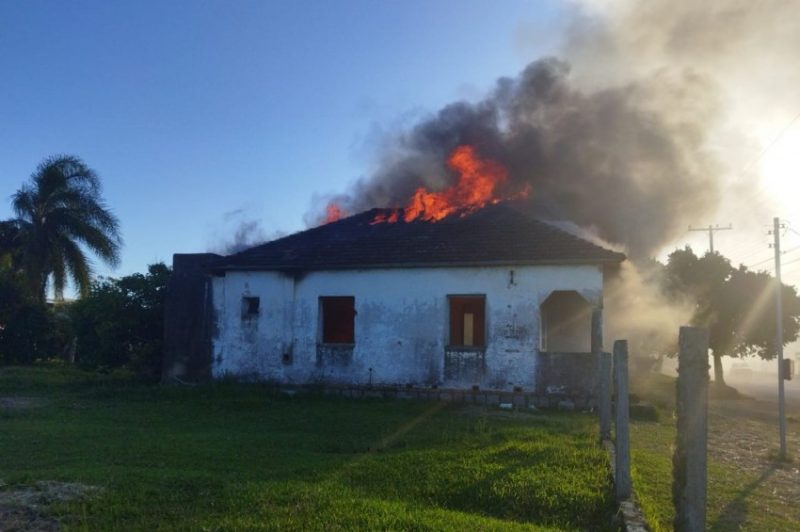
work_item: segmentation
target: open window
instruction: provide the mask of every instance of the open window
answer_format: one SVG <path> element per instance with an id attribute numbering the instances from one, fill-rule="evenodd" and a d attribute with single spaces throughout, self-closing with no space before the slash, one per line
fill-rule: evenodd
<path id="1" fill-rule="evenodd" d="M 255 319 L 259 315 L 260 303 L 260 297 L 243 296 L 242 299 L 241 315 L 242 319 Z"/>
<path id="2" fill-rule="evenodd" d="M 449 304 L 450 331 L 449 346 L 453 347 L 484 348 L 486 343 L 485 324 L 485 295 L 472 295 L 468 296 L 452 295 L 448 296 Z"/>
<path id="3" fill-rule="evenodd" d="M 321 340 L 323 344 L 355 344 L 354 332 L 355 304 L 355 298 L 351 296 L 328 296 L 326 297 L 320 297 L 321 327 L 322 331 Z"/>
<path id="4" fill-rule="evenodd" d="M 553 291 L 540 306 L 540 350 L 545 352 L 562 353 L 588 353 L 591 349 L 591 322 L 592 306 L 579 294 L 573 290 Z"/>

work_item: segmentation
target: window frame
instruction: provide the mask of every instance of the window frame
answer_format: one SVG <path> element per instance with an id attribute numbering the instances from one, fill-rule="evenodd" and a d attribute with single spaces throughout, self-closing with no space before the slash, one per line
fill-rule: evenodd
<path id="1" fill-rule="evenodd" d="M 241 299 L 241 318 L 243 321 L 257 319 L 261 313 L 260 296 L 243 295 Z M 255 309 L 253 312 L 253 302 L 255 302 Z"/>
<path id="2" fill-rule="evenodd" d="M 447 334 L 448 334 L 446 346 L 447 350 L 483 351 L 487 348 L 488 342 L 488 331 L 486 314 L 487 300 L 486 294 L 447 294 Z M 464 345 L 464 316 L 469 313 L 466 308 L 459 309 L 460 320 L 454 322 L 454 315 L 453 317 L 454 305 L 460 304 L 480 304 L 480 311 L 471 313 L 477 317 L 476 322 L 473 326 L 473 341 L 472 345 Z M 460 333 L 460 343 L 454 343 L 454 332 Z"/>
<path id="3" fill-rule="evenodd" d="M 318 323 L 318 344 L 328 346 L 354 346 L 356 342 L 356 326 L 355 321 L 357 314 L 355 296 L 348 296 L 337 295 L 333 296 L 318 296 L 318 303 L 319 316 Z M 326 322 L 326 305 L 331 304 L 342 304 L 346 301 L 350 301 L 352 314 L 349 330 L 344 333 L 350 332 L 349 341 L 334 341 L 325 333 L 333 331 L 326 331 L 326 325 L 334 325 L 330 322 Z M 338 318 L 342 320 L 347 318 Z"/>

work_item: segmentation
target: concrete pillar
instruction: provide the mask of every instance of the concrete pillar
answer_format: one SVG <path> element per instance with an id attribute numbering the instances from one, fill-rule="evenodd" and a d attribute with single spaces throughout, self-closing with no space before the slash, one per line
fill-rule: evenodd
<path id="1" fill-rule="evenodd" d="M 611 429 L 611 354 L 603 352 L 603 310 L 601 305 L 592 310 L 591 325 L 591 351 L 594 358 L 597 362 L 598 371 L 597 394 L 597 401 L 598 413 L 600 420 L 600 434 L 601 440 L 610 439 Z"/>
<path id="2" fill-rule="evenodd" d="M 679 339 L 679 358 L 676 405 L 677 425 L 676 446 L 673 459 L 673 501 L 675 509 L 674 529 L 679 532 L 697 532 L 705 530 L 707 470 L 707 422 L 709 369 L 708 358 L 709 335 L 707 329 L 687 327 L 681 327 Z"/>
<path id="3" fill-rule="evenodd" d="M 629 413 L 628 347 L 626 340 L 617 340 L 614 344 L 613 354 L 614 358 L 614 387 L 616 392 L 615 441 L 616 450 L 615 455 L 616 465 L 615 492 L 617 501 L 628 499 L 631 495 L 630 458 Z"/>
<path id="4" fill-rule="evenodd" d="M 591 320 L 591 352 L 596 355 L 603 351 L 603 310 L 602 306 L 593 308 Z"/>
<path id="5" fill-rule="evenodd" d="M 611 385 L 612 357 L 610 353 L 602 352 L 599 356 L 598 410 L 600 423 L 600 434 L 601 440 L 609 440 L 611 436 L 611 420 L 612 416 Z"/>

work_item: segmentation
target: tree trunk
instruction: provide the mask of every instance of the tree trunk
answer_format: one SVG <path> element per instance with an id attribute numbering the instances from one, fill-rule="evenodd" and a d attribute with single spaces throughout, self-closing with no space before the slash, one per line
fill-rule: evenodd
<path id="1" fill-rule="evenodd" d="M 716 386 L 725 386 L 725 383 L 723 375 L 722 354 L 718 354 L 714 352 L 713 354 L 714 364 L 714 378 Z"/>

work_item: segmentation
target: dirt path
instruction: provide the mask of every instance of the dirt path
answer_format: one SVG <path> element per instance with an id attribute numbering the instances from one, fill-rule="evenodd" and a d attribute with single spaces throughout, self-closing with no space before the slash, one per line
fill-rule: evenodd
<path id="1" fill-rule="evenodd" d="M 721 520 L 728 524 L 738 522 L 737 514 L 744 514 L 748 511 L 746 500 L 755 498 L 761 501 L 759 511 L 769 512 L 773 511 L 800 516 L 800 426 L 800 408 L 793 406 L 787 409 L 787 446 L 794 461 L 785 464 L 776 461 L 779 444 L 779 434 L 777 416 L 777 405 L 773 402 L 749 399 L 735 400 L 711 400 L 709 407 L 709 452 L 711 461 L 726 465 L 746 473 L 754 478 L 748 485 L 738 486 L 739 494 L 726 508 Z M 726 526 L 719 529 L 737 529 Z"/>
<path id="2" fill-rule="evenodd" d="M 94 497 L 103 490 L 98 487 L 76 483 L 52 481 L 40 481 L 24 485 L 8 485 L 0 479 L 0 532 L 48 532 L 60 530 L 60 522 L 46 512 L 52 504 L 77 500 L 84 500 Z M 41 397 L 0 397 L 0 413 L 5 412 L 17 413 L 45 405 L 47 401 Z"/>
<path id="3" fill-rule="evenodd" d="M 52 531 L 59 530 L 60 526 L 59 521 L 48 514 L 47 510 L 52 504 L 77 500 L 84 500 L 97 496 L 103 489 L 98 487 L 77 483 L 50 481 L 39 481 L 28 485 L 6 486 L 0 480 L 0 530 L 7 532 L 14 531 Z"/>

